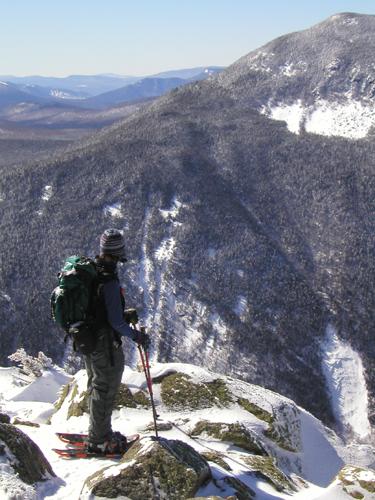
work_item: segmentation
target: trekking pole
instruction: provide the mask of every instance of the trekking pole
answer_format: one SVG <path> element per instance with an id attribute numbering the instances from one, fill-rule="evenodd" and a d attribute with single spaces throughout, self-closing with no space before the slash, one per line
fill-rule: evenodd
<path id="1" fill-rule="evenodd" d="M 152 379 L 150 371 L 148 352 L 144 347 L 138 344 L 138 349 L 140 356 L 143 368 L 145 375 L 147 386 L 150 397 L 152 409 L 154 425 L 155 433 L 157 441 L 159 439 L 157 425 L 156 421 L 158 417 L 155 406 L 154 398 L 153 396 Z M 135 324 L 133 324 L 133 329 L 137 330 Z"/>
<path id="2" fill-rule="evenodd" d="M 147 371 L 148 378 L 151 389 L 152 394 L 153 393 L 152 380 L 151 374 L 150 371 L 150 366 L 149 361 L 148 350 L 144 349 L 145 358 L 145 362 Z"/>
<path id="3" fill-rule="evenodd" d="M 156 419 L 158 418 L 158 413 L 157 415 L 153 396 L 152 381 L 148 361 L 148 354 L 144 347 L 142 352 L 142 348 L 139 344 L 138 347 L 146 379 L 148 390 L 150 397 L 152 408 L 153 417 L 155 433 L 157 441 L 159 439 Z"/>

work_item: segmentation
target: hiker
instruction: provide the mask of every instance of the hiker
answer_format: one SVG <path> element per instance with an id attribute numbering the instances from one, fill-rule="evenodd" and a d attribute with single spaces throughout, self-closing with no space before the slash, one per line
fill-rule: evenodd
<path id="1" fill-rule="evenodd" d="M 88 377 L 89 411 L 90 416 L 87 451 L 98 453 L 120 453 L 126 450 L 126 438 L 118 432 L 113 432 L 111 426 L 111 416 L 116 395 L 120 385 L 124 368 L 124 356 L 121 339 L 122 336 L 128 337 L 146 349 L 150 346 L 150 339 L 143 329 L 137 330 L 130 327 L 128 323 L 137 324 L 138 316 L 134 309 L 123 312 L 125 303 L 121 290 L 117 274 L 117 265 L 126 261 L 124 239 L 120 231 L 113 229 L 108 229 L 100 236 L 100 255 L 96 257 L 95 262 L 98 274 L 98 287 L 96 295 L 95 312 L 95 329 L 97 338 L 95 349 L 92 353 L 83 356 Z"/>

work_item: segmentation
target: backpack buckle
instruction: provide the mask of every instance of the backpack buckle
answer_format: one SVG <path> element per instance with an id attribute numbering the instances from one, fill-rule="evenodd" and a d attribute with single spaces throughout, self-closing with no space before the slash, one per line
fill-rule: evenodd
<path id="1" fill-rule="evenodd" d="M 80 330 L 83 325 L 85 324 L 84 321 L 79 321 L 69 326 L 69 334 L 75 334 L 79 333 Z"/>

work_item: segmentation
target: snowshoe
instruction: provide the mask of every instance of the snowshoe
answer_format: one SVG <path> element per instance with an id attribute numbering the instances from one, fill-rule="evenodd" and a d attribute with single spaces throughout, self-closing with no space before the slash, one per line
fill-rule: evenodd
<path id="1" fill-rule="evenodd" d="M 72 448 L 58 449 L 53 449 L 59 456 L 66 458 L 121 458 L 124 453 L 136 442 L 139 440 L 140 436 L 136 434 L 127 437 L 123 436 L 119 433 L 114 433 L 114 437 L 103 445 L 91 445 L 87 443 L 87 435 L 62 433 L 57 433 L 58 437 L 67 443 L 73 446 Z"/>
<path id="2" fill-rule="evenodd" d="M 87 442 L 88 436 L 87 434 L 75 433 L 67 433 L 57 432 L 56 434 L 59 439 L 65 443 L 69 444 L 70 445 L 78 447 L 82 447 L 86 446 Z"/>

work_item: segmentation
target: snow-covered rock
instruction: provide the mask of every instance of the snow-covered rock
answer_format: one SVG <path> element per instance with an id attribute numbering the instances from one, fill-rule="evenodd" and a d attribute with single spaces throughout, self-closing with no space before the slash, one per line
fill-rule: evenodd
<path id="1" fill-rule="evenodd" d="M 51 450 L 64 446 L 55 435 L 56 431 L 87 432 L 88 424 L 87 401 L 87 378 L 84 369 L 71 378 L 52 367 L 41 376 L 15 390 L 14 379 L 9 370 L 0 370 L 0 382 L 8 398 L 1 397 L 1 411 L 11 417 L 37 426 L 18 424 L 29 437 L 40 446 L 57 476 L 30 488 L 21 481 L 7 462 L 5 467 L 7 491 L 15 491 L 23 498 L 31 499 L 48 498 L 86 498 L 102 495 L 113 498 L 119 495 L 130 499 L 149 498 L 150 488 L 156 488 L 161 498 L 175 499 L 222 497 L 270 499 L 270 498 L 311 500 L 337 497 L 323 496 L 333 493 L 339 498 L 348 498 L 345 490 L 352 491 L 345 482 L 349 476 L 356 474 L 356 487 L 364 484 L 371 489 L 372 480 L 365 468 L 374 461 L 374 450 L 370 447 L 356 451 L 354 444 L 348 449 L 340 439 L 317 419 L 290 400 L 271 391 L 191 365 L 174 363 L 166 364 L 155 363 L 151 367 L 155 403 L 158 415 L 157 424 L 160 442 L 154 441 L 155 430 L 143 372 L 126 368 L 112 420 L 113 428 L 127 435 L 139 433 L 142 438 L 119 463 L 109 459 L 80 460 L 77 468 L 77 461 L 64 461 Z M 201 466 L 196 468 L 185 458 L 181 464 L 180 454 L 186 454 Z M 349 462 L 362 466 L 348 472 Z M 53 404 L 52 399 L 59 385 L 59 398 Z M 49 396 L 43 398 L 43 383 Z M 13 498 L 7 492 L 3 498 Z M 11 428 L 17 429 L 9 424 L 0 424 Z M 138 489 L 132 487 L 136 481 Z"/>
<path id="2" fill-rule="evenodd" d="M 369 499 L 375 497 L 375 473 L 373 470 L 351 466 L 346 466 L 340 471 L 334 484 L 339 483 L 341 486 L 342 490 L 349 494 L 353 498 L 358 498 Z"/>
<path id="3" fill-rule="evenodd" d="M 350 500 L 354 499 L 367 500 L 373 500 L 375 497 L 375 474 L 373 470 L 351 466 L 350 465 L 343 468 L 332 483 L 325 492 L 315 497 L 314 500 Z"/>
<path id="4" fill-rule="evenodd" d="M 32 498 L 35 493 L 35 489 L 27 485 L 34 485 L 38 482 L 52 479 L 55 475 L 49 463 L 37 445 L 24 433 L 11 424 L 4 423 L 0 423 L 0 492 L 1 498 Z"/>
<path id="5" fill-rule="evenodd" d="M 144 441 L 136 443 L 124 456 L 118 465 L 111 466 L 95 473 L 86 480 L 80 499 L 90 498 L 91 494 L 108 498 L 124 497 L 136 500 L 143 500 L 149 498 L 165 498 L 170 500 L 187 498 L 195 495 L 201 485 L 211 478 L 210 468 L 206 460 L 190 446 L 182 441 L 162 439 L 158 441 L 153 441 L 149 438 Z"/>

